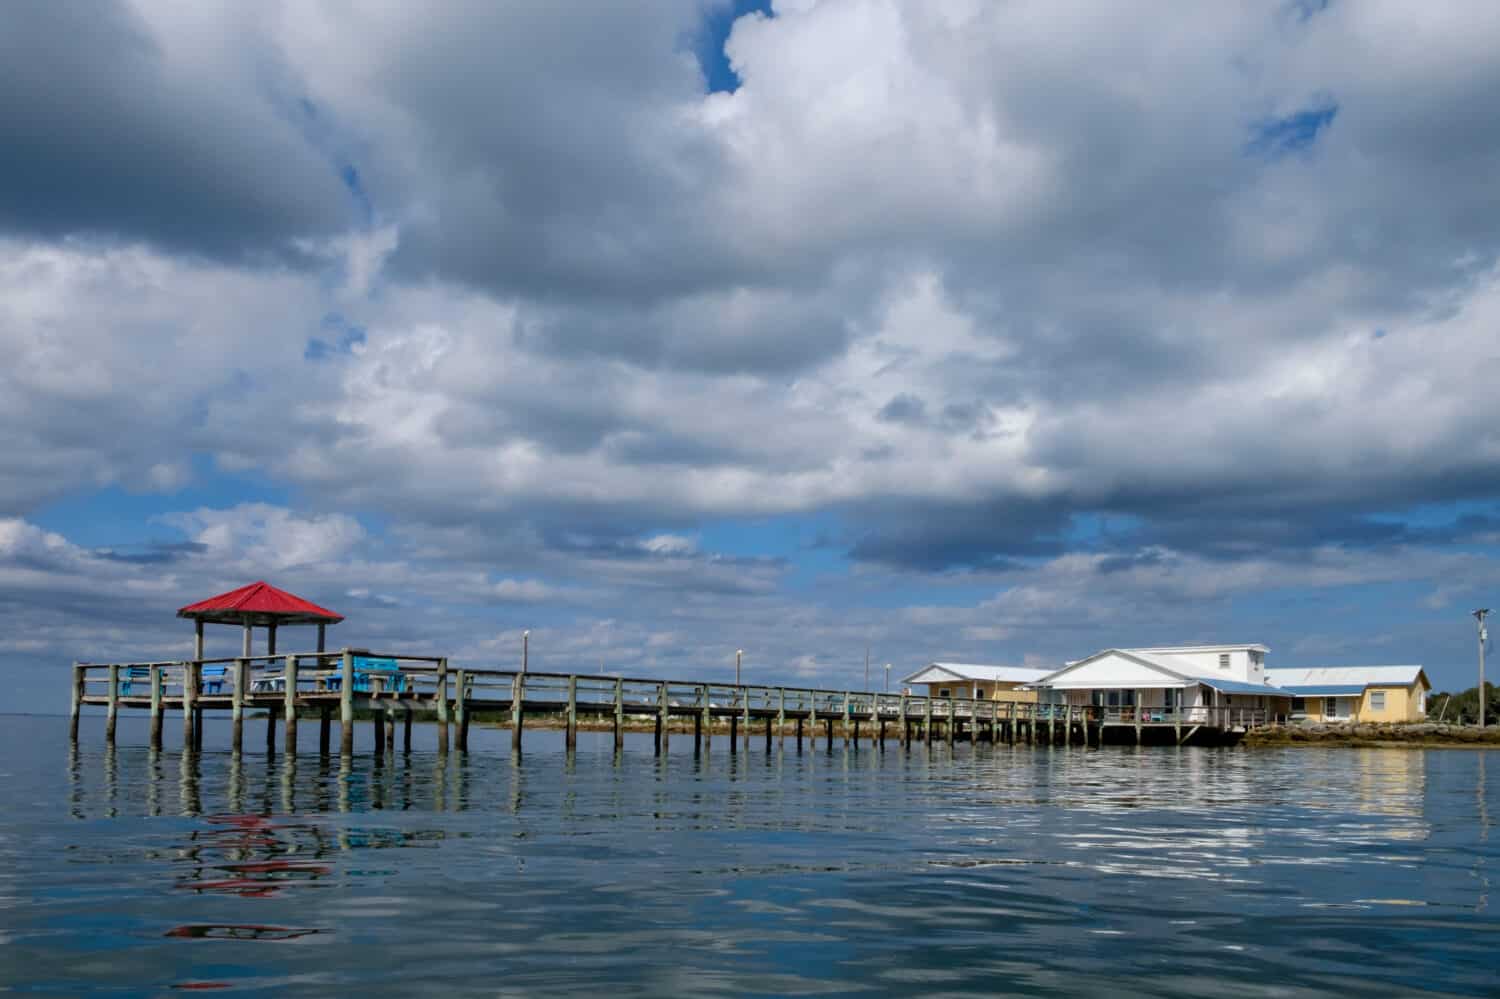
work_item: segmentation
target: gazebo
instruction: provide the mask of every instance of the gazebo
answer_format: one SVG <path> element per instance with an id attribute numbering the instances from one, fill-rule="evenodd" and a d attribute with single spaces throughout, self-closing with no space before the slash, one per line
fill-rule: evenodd
<path id="1" fill-rule="evenodd" d="M 267 628 L 267 655 L 275 655 L 278 625 L 317 625 L 317 652 L 325 651 L 325 626 L 343 621 L 343 616 L 262 581 L 257 582 L 180 608 L 176 616 L 195 620 L 194 659 L 204 659 L 204 623 L 235 625 L 243 628 L 243 656 L 248 657 L 252 654 L 252 631 L 256 625 Z"/>

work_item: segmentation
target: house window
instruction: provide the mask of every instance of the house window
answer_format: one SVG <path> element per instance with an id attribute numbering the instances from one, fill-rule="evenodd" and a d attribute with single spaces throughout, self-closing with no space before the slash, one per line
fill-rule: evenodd
<path id="1" fill-rule="evenodd" d="M 1221 653 L 1218 657 L 1219 669 L 1230 669 L 1230 655 L 1227 653 Z"/>
<path id="2" fill-rule="evenodd" d="M 1385 691 L 1373 691 L 1370 695 L 1370 706 L 1373 711 L 1384 711 L 1386 706 Z"/>
<path id="3" fill-rule="evenodd" d="M 1292 711 L 1295 713 L 1305 713 L 1306 709 L 1306 703 L 1304 698 L 1298 697 L 1294 697 L 1292 700 Z"/>
<path id="4" fill-rule="evenodd" d="M 951 688 L 940 688 L 937 696 L 946 698 L 951 696 Z"/>
<path id="5" fill-rule="evenodd" d="M 1325 698 L 1324 717 L 1331 718 L 1337 717 L 1338 713 L 1338 699 L 1334 696 Z"/>

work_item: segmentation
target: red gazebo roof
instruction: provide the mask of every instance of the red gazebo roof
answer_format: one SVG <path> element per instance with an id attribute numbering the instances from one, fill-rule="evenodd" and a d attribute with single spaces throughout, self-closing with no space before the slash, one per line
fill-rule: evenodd
<path id="1" fill-rule="evenodd" d="M 214 623 L 263 625 L 280 624 L 327 624 L 342 621 L 342 616 L 262 581 L 257 582 L 180 608 L 176 616 Z"/>

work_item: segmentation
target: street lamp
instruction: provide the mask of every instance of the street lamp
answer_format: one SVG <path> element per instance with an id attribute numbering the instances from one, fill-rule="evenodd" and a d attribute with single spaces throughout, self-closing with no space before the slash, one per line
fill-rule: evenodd
<path id="1" fill-rule="evenodd" d="M 741 662 L 743 654 L 743 650 L 736 650 L 735 675 L 735 685 L 738 687 L 741 681 Z"/>
<path id="2" fill-rule="evenodd" d="M 1477 620 L 1478 630 L 1478 655 L 1479 673 L 1478 696 L 1479 705 L 1478 710 L 1478 723 L 1481 730 L 1485 725 L 1486 698 L 1485 679 L 1485 643 L 1487 639 L 1487 631 L 1484 618 L 1491 612 L 1488 608 L 1480 608 L 1471 613 Z"/>
<path id="3" fill-rule="evenodd" d="M 889 693 L 889 677 L 892 664 L 886 663 L 884 667 L 885 674 L 883 692 Z"/>
<path id="4" fill-rule="evenodd" d="M 521 669 L 521 673 L 527 673 L 529 657 L 529 629 L 523 631 L 523 655 Z"/>

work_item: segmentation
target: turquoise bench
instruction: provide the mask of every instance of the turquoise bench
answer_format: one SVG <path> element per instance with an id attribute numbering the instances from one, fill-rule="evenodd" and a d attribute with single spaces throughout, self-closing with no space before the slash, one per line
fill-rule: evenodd
<path id="1" fill-rule="evenodd" d="M 380 690 L 386 693 L 407 693 L 409 689 L 407 678 L 400 672 L 399 665 L 395 659 L 360 656 L 352 656 L 353 676 L 352 691 L 367 693 L 375 692 L 375 678 L 381 679 Z M 333 676 L 328 679 L 328 687 L 332 690 L 341 690 L 342 676 Z"/>

